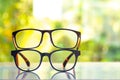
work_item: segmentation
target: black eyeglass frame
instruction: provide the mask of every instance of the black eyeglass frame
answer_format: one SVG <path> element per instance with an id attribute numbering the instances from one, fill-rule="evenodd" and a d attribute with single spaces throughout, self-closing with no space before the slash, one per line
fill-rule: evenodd
<path id="1" fill-rule="evenodd" d="M 28 28 L 30 29 L 24 29 L 18 30 L 13 32 L 12 35 L 13 39 L 12 37 L 15 47 L 17 48 L 24 49 L 28 49 L 35 48 L 39 47 L 43 39 L 43 36 L 45 32 L 48 32 L 50 36 L 51 43 L 52 43 L 54 47 L 58 48 L 62 48 L 57 46 L 56 46 L 53 41 L 52 37 L 52 33 L 53 31 L 62 30 L 66 30 L 71 31 L 76 33 L 77 37 L 77 41 L 74 47 L 69 48 L 67 49 L 72 49 L 76 47 L 78 42 L 80 42 L 81 41 L 81 32 L 76 31 L 74 30 L 61 28 L 59 29 L 47 30 L 43 30 Z M 23 48 L 19 46 L 18 45 L 16 39 L 16 34 L 21 31 L 25 31 L 23 30 L 31 30 L 40 31 L 42 34 L 40 42 L 37 46 L 29 48 Z M 63 47 L 63 49 L 64 49 L 64 48 Z M 80 40 L 80 41 L 79 41 L 79 40 Z"/>
<path id="2" fill-rule="evenodd" d="M 48 56 L 48 57 L 50 64 L 54 70 L 55 69 L 56 71 L 65 72 L 71 70 L 75 67 L 78 57 L 79 55 L 80 57 L 80 51 L 76 50 L 68 49 L 62 49 L 53 51 L 49 53 L 42 53 L 39 51 L 32 49 L 24 49 L 22 50 L 15 50 L 11 51 L 11 54 L 14 58 L 15 63 L 18 69 L 20 69 L 20 70 L 28 72 L 33 71 L 39 68 L 42 62 L 44 56 Z M 16 55 L 20 53 L 18 52 L 25 51 L 29 51 L 27 50 L 38 52 L 40 54 L 41 58 L 40 62 L 38 66 L 39 67 L 34 68 L 36 69 L 30 70 L 24 70 L 18 67 L 16 59 Z M 58 51 L 62 51 L 63 50 L 71 51 L 73 53 L 70 53 L 75 55 L 75 61 L 73 67 L 72 67 L 69 69 L 65 70 L 61 70 L 57 69 L 52 65 L 51 56 L 54 52 Z"/>

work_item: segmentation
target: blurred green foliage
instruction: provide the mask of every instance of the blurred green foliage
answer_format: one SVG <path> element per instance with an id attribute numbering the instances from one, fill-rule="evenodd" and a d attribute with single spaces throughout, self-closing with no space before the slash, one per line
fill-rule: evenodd
<path id="1" fill-rule="evenodd" d="M 78 1 L 78 4 L 72 7 L 72 3 L 66 2 L 66 4 L 64 5 L 63 12 L 66 13 L 70 12 L 71 11 L 75 12 L 73 17 L 72 20 L 66 21 L 68 20 L 58 21 L 60 20 L 52 21 L 49 19 L 45 19 L 47 23 L 51 25 L 53 30 L 53 28 L 61 28 L 69 24 L 73 26 L 77 26 L 79 31 L 81 31 L 82 35 L 81 45 L 80 46 L 79 50 L 81 50 L 81 56 L 79 57 L 79 61 L 120 61 L 120 16 L 120 11 L 119 7 L 120 7 L 119 5 L 117 10 L 114 5 L 111 6 L 114 6 L 112 10 L 112 8 L 108 8 L 110 7 L 109 4 L 112 4 L 114 1 L 114 4 L 119 3 L 120 3 L 120 1 L 118 0 L 75 0 L 76 1 Z M 0 0 L 0 62 L 5 62 L 14 60 L 10 54 L 11 50 L 13 50 L 15 49 L 13 45 L 11 33 L 16 30 L 18 29 L 27 28 L 41 28 L 36 26 L 43 26 L 44 21 L 40 21 L 37 19 L 32 15 L 33 7 L 33 0 Z M 87 32 L 87 37 L 91 37 L 88 39 L 84 40 L 84 34 L 86 34 Z M 86 31 L 87 29 L 91 30 L 92 28 L 92 31 L 90 31 L 94 34 L 90 34 Z M 70 0 L 72 1 L 75 1 L 74 0 Z M 108 6 L 104 6 L 107 5 L 108 3 Z M 68 1 L 70 1 L 69 0 L 65 0 Z M 69 4 L 69 5 L 65 5 L 67 4 Z M 75 28 L 77 27 L 72 27 Z"/>
<path id="2" fill-rule="evenodd" d="M 28 24 L 28 20 L 31 16 L 32 7 L 32 2 L 31 0 L 27 1 L 21 0 L 0 0 L 0 62 L 12 61 L 13 60 L 11 55 L 10 54 L 12 49 L 13 51 L 14 47 L 12 41 L 12 33 L 13 31 L 23 27 L 27 25 Z M 28 16 L 29 14 L 30 16 Z"/>

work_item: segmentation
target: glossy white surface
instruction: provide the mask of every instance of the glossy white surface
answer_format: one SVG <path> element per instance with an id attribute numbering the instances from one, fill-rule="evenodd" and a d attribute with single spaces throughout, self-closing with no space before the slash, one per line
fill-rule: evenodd
<path id="1" fill-rule="evenodd" d="M 39 79 L 37 80 L 42 79 L 102 79 L 100 80 L 105 79 L 120 79 L 120 62 L 81 62 L 77 63 L 76 67 L 75 68 L 75 72 L 72 70 L 68 72 L 58 72 L 51 68 L 50 64 L 46 62 L 43 62 L 40 68 L 33 72 L 26 72 L 28 73 L 20 71 L 16 68 L 16 67 L 14 63 L 0 63 L 0 79 L 13 79 L 11 80 L 16 79 Z"/>

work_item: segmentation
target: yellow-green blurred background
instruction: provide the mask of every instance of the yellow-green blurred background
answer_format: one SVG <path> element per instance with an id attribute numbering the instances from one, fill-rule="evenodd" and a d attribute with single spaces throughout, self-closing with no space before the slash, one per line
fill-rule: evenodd
<path id="1" fill-rule="evenodd" d="M 108 61 L 120 61 L 120 4 L 120 0 L 0 0 L 0 62 L 8 62 L 13 61 L 13 59 L 11 55 L 11 50 L 15 49 L 13 45 L 12 38 L 12 32 L 19 29 L 28 28 L 30 28 L 43 29 L 41 30 L 48 29 L 65 28 L 77 30 L 81 32 L 81 44 L 79 50 L 81 50 L 81 55 L 78 60 L 82 62 L 87 61 L 103 61 L 101 62 Z"/>

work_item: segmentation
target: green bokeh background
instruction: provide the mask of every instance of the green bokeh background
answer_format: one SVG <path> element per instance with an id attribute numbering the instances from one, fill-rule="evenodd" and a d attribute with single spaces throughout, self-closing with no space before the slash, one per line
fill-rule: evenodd
<path id="1" fill-rule="evenodd" d="M 63 14 L 68 14 L 72 12 L 74 13 L 72 18 L 69 20 L 65 19 L 65 18 L 61 20 L 52 20 L 48 18 L 46 18 L 42 21 L 34 17 L 33 12 L 33 4 L 34 0 L 0 0 L 0 62 L 9 62 L 13 61 L 13 59 L 11 55 L 11 50 L 13 50 L 15 49 L 12 41 L 12 32 L 19 29 L 28 28 L 34 28 L 41 29 L 46 28 L 42 26 L 45 24 L 46 24 L 50 26 L 50 29 L 63 28 L 70 28 L 65 25 L 73 26 L 72 29 L 77 28 L 77 30 L 81 32 L 82 36 L 81 43 L 79 50 L 81 50 L 81 55 L 78 60 L 79 61 L 83 62 L 90 61 L 99 61 L 103 62 L 107 61 L 120 61 L 120 15 L 120 6 L 116 4 L 120 4 L 120 0 L 65 0 L 65 2 L 63 2 Z M 76 5 L 73 5 L 74 1 L 78 1 Z"/>

